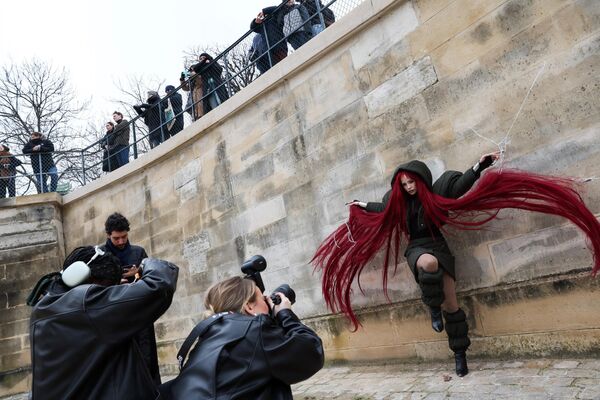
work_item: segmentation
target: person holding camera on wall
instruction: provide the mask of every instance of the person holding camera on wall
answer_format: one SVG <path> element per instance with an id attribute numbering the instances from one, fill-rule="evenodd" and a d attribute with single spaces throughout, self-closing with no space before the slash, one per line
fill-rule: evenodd
<path id="1" fill-rule="evenodd" d="M 178 267 L 168 262 L 155 259 L 145 259 L 140 269 L 140 278 L 133 283 L 121 284 L 122 270 L 118 259 L 110 253 L 102 251 L 99 247 L 86 246 L 77 248 L 65 259 L 62 272 L 53 272 L 42 277 L 28 297 L 27 304 L 33 307 L 30 323 L 30 339 L 32 374 L 31 400 L 77 400 L 84 399 L 107 400 L 133 400 L 160 399 L 157 385 L 153 380 L 140 350 L 140 345 L 135 338 L 139 331 L 152 324 L 169 308 L 175 291 L 178 275 Z"/>
<path id="2" fill-rule="evenodd" d="M 307 379 L 322 368 L 324 360 L 322 342 L 316 333 L 302 323 L 291 309 L 291 301 L 283 292 L 286 286 L 293 295 L 288 285 L 282 285 L 271 297 L 264 296 L 256 281 L 249 276 L 243 277 L 236 276 L 217 283 L 208 290 L 205 299 L 206 317 L 192 332 L 177 355 L 181 368 L 179 377 L 161 386 L 161 392 L 166 399 L 239 399 L 272 400 L 293 399 L 290 385 Z M 198 342 L 190 354 L 188 361 L 184 364 L 188 351 L 197 338 Z"/>

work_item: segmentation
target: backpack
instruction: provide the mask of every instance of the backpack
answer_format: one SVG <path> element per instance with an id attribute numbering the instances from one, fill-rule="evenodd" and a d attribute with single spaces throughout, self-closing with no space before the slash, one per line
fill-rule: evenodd
<path id="1" fill-rule="evenodd" d="M 283 32 L 284 36 L 289 36 L 293 32 L 298 32 L 304 30 L 304 21 L 301 15 L 299 10 L 299 6 L 295 6 L 291 11 L 284 15 L 283 22 Z"/>

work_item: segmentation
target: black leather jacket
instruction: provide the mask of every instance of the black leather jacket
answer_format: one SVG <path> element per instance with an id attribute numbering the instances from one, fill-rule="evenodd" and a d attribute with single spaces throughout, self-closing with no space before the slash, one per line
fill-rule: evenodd
<path id="1" fill-rule="evenodd" d="M 227 315 L 214 325 L 199 339 L 198 343 L 190 353 L 188 361 L 175 381 L 166 384 L 173 399 L 204 399 L 223 400 L 227 399 L 278 400 L 293 399 L 290 385 L 305 380 L 322 368 L 324 360 L 322 342 L 315 332 L 301 323 L 295 314 L 290 310 L 284 309 L 278 313 L 275 320 L 263 314 L 253 317 L 234 313 Z"/>
<path id="2" fill-rule="evenodd" d="M 154 322 L 168 309 L 175 291 L 179 268 L 165 261 L 153 259 L 146 259 L 142 279 L 132 284 L 105 286 L 86 284 L 70 289 L 59 280 L 54 283 L 34 308 L 31 315 L 30 338 L 32 366 L 32 400 L 56 400 L 78 399 L 143 400 L 160 398 L 157 387 L 153 382 L 137 344 L 133 339 L 136 333 Z"/>

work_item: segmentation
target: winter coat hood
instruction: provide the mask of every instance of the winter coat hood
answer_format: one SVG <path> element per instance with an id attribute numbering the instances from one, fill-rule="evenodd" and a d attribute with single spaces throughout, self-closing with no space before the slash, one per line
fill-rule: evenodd
<path id="1" fill-rule="evenodd" d="M 398 174 L 403 171 L 411 172 L 418 175 L 423 180 L 430 190 L 432 190 L 432 175 L 430 170 L 424 162 L 417 160 L 412 160 L 407 163 L 403 164 L 396 168 L 391 181 L 391 186 L 393 186 Z"/>

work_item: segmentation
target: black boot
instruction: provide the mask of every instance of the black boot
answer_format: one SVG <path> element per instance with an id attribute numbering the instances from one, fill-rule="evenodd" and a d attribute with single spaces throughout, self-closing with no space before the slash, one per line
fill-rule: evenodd
<path id="1" fill-rule="evenodd" d="M 442 316 L 441 307 L 440 307 L 444 300 L 443 285 L 443 270 L 439 269 L 435 272 L 431 273 L 427 272 L 420 268 L 418 268 L 418 281 L 422 294 L 422 301 L 429 307 L 431 315 L 432 327 L 434 331 L 439 332 L 443 331 L 444 327 Z"/>
<path id="2" fill-rule="evenodd" d="M 467 362 L 466 354 L 465 350 L 460 352 L 456 352 L 455 355 L 455 367 L 456 373 L 459 377 L 463 377 L 469 373 Z"/>
<path id="3" fill-rule="evenodd" d="M 456 371 L 457 375 L 461 377 L 469 373 L 466 358 L 466 351 L 470 345 L 470 340 L 468 336 L 468 325 L 466 319 L 466 315 L 462 309 L 458 309 L 455 313 L 443 313 L 446 324 L 446 331 L 448 336 L 449 346 L 451 350 L 455 353 Z"/>
<path id="4" fill-rule="evenodd" d="M 442 312 L 441 307 L 430 307 L 431 321 L 432 327 L 434 331 L 438 332 L 442 332 L 444 328 L 444 325 L 442 317 Z"/>

